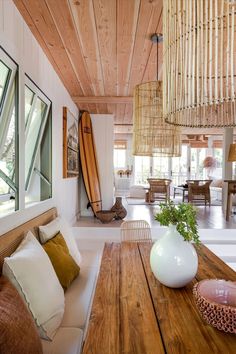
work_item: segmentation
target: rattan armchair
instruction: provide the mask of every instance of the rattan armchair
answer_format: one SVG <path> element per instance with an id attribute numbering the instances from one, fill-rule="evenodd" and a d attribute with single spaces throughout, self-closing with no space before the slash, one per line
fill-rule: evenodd
<path id="1" fill-rule="evenodd" d="M 212 181 L 213 180 L 187 180 L 188 188 L 188 201 L 191 203 L 195 201 L 204 201 L 204 202 L 206 206 L 208 202 L 210 207 L 211 204 L 210 191 L 210 185 Z"/>
<path id="2" fill-rule="evenodd" d="M 149 188 L 148 195 L 148 199 L 147 197 L 148 202 L 153 202 L 156 200 L 163 200 L 168 201 L 170 198 L 170 189 L 171 179 L 162 179 L 152 178 L 148 178 L 147 180 L 150 186 Z"/>

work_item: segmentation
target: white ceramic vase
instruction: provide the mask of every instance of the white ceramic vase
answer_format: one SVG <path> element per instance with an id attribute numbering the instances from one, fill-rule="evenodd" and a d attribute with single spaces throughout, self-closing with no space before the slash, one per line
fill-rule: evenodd
<path id="1" fill-rule="evenodd" d="M 162 238 L 155 242 L 151 250 L 150 256 L 150 260 L 151 268 L 156 278 L 163 284 L 169 287 L 174 288 L 179 288 L 184 286 L 192 280 L 195 276 L 197 272 L 198 264 L 198 258 L 195 249 L 191 243 L 185 240 L 179 233 L 176 229 L 176 225 L 170 225 L 166 233 L 162 237 Z"/>

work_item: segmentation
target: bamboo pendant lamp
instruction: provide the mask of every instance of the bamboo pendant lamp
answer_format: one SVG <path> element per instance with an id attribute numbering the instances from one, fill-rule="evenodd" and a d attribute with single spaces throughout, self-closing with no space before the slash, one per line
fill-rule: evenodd
<path id="1" fill-rule="evenodd" d="M 141 84 L 135 87 L 134 94 L 134 115 L 133 138 L 133 154 L 141 156 L 181 156 L 181 137 L 179 129 L 168 124 L 164 121 L 163 114 L 163 104 L 162 81 L 153 81 Z"/>
<path id="2" fill-rule="evenodd" d="M 181 137 L 179 128 L 177 128 L 165 122 L 163 116 L 163 93 L 162 82 L 157 80 L 140 84 L 136 86 L 134 90 L 133 129 L 133 154 L 141 156 L 181 156 Z M 153 42 L 158 43 L 159 36 L 156 34 L 151 37 Z M 158 44 L 157 45 L 157 75 L 158 73 Z"/>
<path id="3" fill-rule="evenodd" d="M 236 126 L 236 37 L 236 6 L 236 2 L 220 0 L 166 0 L 163 2 L 164 10 L 163 26 L 164 38 L 163 74 L 164 116 L 166 121 L 177 126 L 196 127 L 231 127 Z"/>

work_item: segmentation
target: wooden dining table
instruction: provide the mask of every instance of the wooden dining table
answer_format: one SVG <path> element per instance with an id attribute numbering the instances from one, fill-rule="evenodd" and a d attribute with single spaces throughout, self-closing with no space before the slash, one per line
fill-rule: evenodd
<path id="1" fill-rule="evenodd" d="M 236 335 L 223 332 L 207 324 L 201 317 L 195 303 L 193 293 L 193 285 L 202 279 L 211 278 L 225 279 L 235 281 L 236 273 L 206 247 L 204 245 L 196 246 L 199 262 L 197 275 L 188 285 L 180 289 L 174 289 L 163 286 L 154 276 L 150 267 L 150 257 L 151 243 L 137 243 L 126 242 L 122 243 L 106 243 L 104 249 L 87 332 L 83 348 L 83 354 L 130 354 L 134 353 L 145 354 L 177 353 L 182 354 L 188 353 L 201 354 L 236 354 Z"/>

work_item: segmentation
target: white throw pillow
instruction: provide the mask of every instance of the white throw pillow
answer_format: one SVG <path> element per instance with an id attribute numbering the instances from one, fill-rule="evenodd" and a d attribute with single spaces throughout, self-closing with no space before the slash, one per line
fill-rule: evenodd
<path id="1" fill-rule="evenodd" d="M 64 312 L 64 292 L 61 286 L 48 256 L 38 241 L 31 232 L 28 232 L 26 236 L 16 250 L 11 256 L 4 259 L 3 269 L 3 273 L 11 282 L 15 286 L 22 297 L 25 300 L 38 328 L 40 336 L 45 339 L 52 339 L 57 329 L 60 325 Z"/>
<path id="2" fill-rule="evenodd" d="M 64 238 L 70 253 L 70 254 L 78 265 L 81 266 L 81 264 L 82 258 L 73 236 L 71 228 L 67 222 L 62 218 L 58 217 L 46 225 L 42 226 L 39 226 L 39 234 L 40 240 L 42 244 L 46 243 L 49 239 L 53 238 L 60 231 Z"/>

